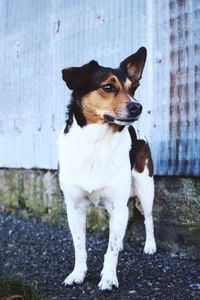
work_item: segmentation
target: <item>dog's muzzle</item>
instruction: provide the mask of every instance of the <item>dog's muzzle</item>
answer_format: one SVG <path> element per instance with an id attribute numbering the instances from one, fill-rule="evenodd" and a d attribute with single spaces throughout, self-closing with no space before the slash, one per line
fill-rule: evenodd
<path id="1" fill-rule="evenodd" d="M 138 120 L 140 115 L 142 111 L 142 105 L 136 102 L 129 102 L 127 105 L 127 117 L 123 118 L 117 118 L 116 120 L 119 122 L 127 123 L 128 124 Z"/>
<path id="2" fill-rule="evenodd" d="M 142 105 L 137 102 L 129 102 L 127 105 L 126 111 L 126 116 L 120 117 L 114 117 L 110 115 L 105 114 L 104 117 L 105 120 L 110 123 L 113 123 L 121 125 L 127 125 L 133 122 L 138 120 L 140 115 L 142 111 Z"/>

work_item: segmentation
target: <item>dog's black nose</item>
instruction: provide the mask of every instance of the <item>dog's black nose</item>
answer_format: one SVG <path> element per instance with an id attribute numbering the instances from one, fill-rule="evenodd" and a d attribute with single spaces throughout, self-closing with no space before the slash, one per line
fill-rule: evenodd
<path id="1" fill-rule="evenodd" d="M 136 116 L 140 115 L 142 111 L 142 105 L 136 102 L 129 102 L 127 106 L 128 110 L 129 113 Z"/>

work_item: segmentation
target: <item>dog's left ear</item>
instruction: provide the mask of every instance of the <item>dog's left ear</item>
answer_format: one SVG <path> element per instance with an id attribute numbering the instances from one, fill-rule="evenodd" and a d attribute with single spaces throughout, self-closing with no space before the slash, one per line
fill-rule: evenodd
<path id="1" fill-rule="evenodd" d="M 138 49 L 138 51 L 127 58 L 123 61 L 121 62 L 120 67 L 120 68 L 125 69 L 129 78 L 133 81 L 138 81 L 142 78 L 142 74 L 144 67 L 146 61 L 147 51 L 145 47 L 142 47 Z"/>

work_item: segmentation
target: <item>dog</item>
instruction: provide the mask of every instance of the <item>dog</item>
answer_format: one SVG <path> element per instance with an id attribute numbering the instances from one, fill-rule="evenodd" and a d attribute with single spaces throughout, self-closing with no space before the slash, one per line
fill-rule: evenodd
<path id="1" fill-rule="evenodd" d="M 79 284 L 83 282 L 87 271 L 86 234 L 86 212 L 89 205 L 97 206 L 100 204 L 104 206 L 110 215 L 109 225 L 109 240 L 100 280 L 98 286 L 100 290 L 109 290 L 119 286 L 116 270 L 119 252 L 122 248 L 128 217 L 128 211 L 127 202 L 130 197 L 137 196 L 142 206 L 145 221 L 146 237 L 144 253 L 151 254 L 156 252 L 152 214 L 152 210 L 154 195 L 153 164 L 148 143 L 144 140 L 138 139 L 132 123 L 137 121 L 142 111 L 142 106 L 134 97 L 135 92 L 139 85 L 146 59 L 147 50 L 142 46 L 138 51 L 121 62 L 119 68 L 115 69 L 101 66 L 94 60 L 80 67 L 73 67 L 62 70 L 62 77 L 72 94 L 68 108 L 67 121 L 58 138 L 59 165 L 59 183 L 64 196 L 67 211 L 69 227 L 72 235 L 75 252 L 75 265 L 73 271 L 64 281 L 65 285 Z"/>

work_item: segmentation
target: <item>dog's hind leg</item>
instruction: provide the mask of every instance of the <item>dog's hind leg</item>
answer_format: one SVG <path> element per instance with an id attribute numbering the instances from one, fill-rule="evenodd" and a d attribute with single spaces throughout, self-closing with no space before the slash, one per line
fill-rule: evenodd
<path id="1" fill-rule="evenodd" d="M 87 271 L 87 267 L 86 260 L 87 262 L 86 243 L 86 207 L 83 205 L 79 206 L 77 203 L 70 199 L 71 200 L 67 200 L 67 210 L 68 222 L 70 230 L 72 235 L 75 252 L 75 264 L 74 269 L 70 275 L 65 279 L 64 284 L 66 285 L 70 285 L 74 283 L 78 283 L 76 284 L 82 283 L 85 277 Z"/>
<path id="2" fill-rule="evenodd" d="M 154 229 L 152 215 L 152 211 L 154 196 L 154 190 L 153 167 L 153 161 L 151 156 L 151 152 L 148 144 L 145 139 L 138 139 L 136 132 L 133 126 L 129 126 L 129 131 L 131 139 L 132 144 L 130 152 L 130 159 L 132 171 L 133 183 L 132 196 L 137 196 L 137 197 L 141 204 L 145 220 L 146 241 L 145 242 L 144 253 L 151 254 L 156 253 L 156 245 L 154 235 Z"/>
<path id="3" fill-rule="evenodd" d="M 154 235 L 154 228 L 152 215 L 152 211 L 154 196 L 154 183 L 153 176 L 149 176 L 149 171 L 147 167 L 145 167 L 143 171 L 144 172 L 139 172 L 134 169 L 132 170 L 133 182 L 133 194 L 137 197 L 141 204 L 143 213 L 144 215 L 144 219 L 146 235 L 146 239 L 144 249 L 144 253 L 149 254 L 154 254 L 156 251 L 156 245 Z"/>

